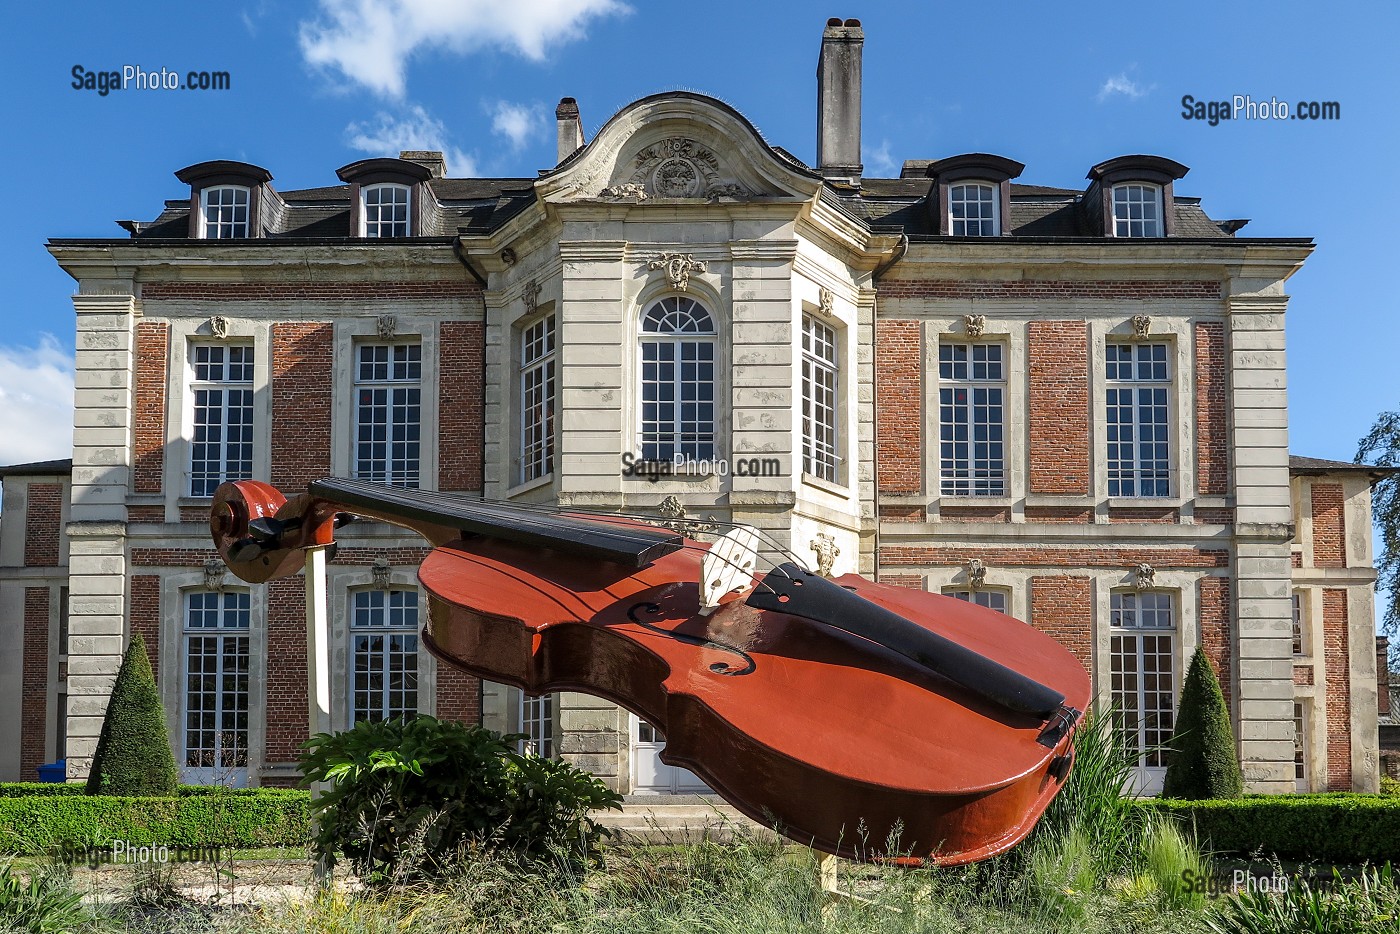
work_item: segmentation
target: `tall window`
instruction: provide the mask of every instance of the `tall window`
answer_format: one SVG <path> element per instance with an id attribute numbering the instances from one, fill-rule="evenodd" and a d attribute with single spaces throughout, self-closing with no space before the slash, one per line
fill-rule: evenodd
<path id="1" fill-rule="evenodd" d="M 530 697 L 522 692 L 520 708 L 520 732 L 526 736 L 520 743 L 520 751 L 533 754 L 545 758 L 551 758 L 554 754 L 553 738 L 556 709 L 556 695 L 547 694 L 536 697 Z"/>
<path id="2" fill-rule="evenodd" d="M 360 479 L 416 488 L 420 481 L 421 379 L 421 346 L 417 344 L 358 344 L 355 388 L 356 420 L 355 476 Z"/>
<path id="3" fill-rule="evenodd" d="M 715 330 L 711 314 L 694 299 L 672 296 L 653 303 L 643 316 L 641 331 L 641 436 L 642 458 L 649 460 L 672 460 L 678 455 L 702 462 L 715 457 Z"/>
<path id="4" fill-rule="evenodd" d="M 1111 594 L 1110 644 L 1111 664 L 1111 698 L 1120 719 L 1119 726 L 1128 749 L 1136 755 L 1140 768 L 1160 768 L 1166 766 L 1165 745 L 1172 735 L 1175 703 L 1174 660 L 1175 624 L 1171 594 L 1149 591 Z"/>
<path id="5" fill-rule="evenodd" d="M 555 423 L 554 418 L 556 383 L 556 354 L 555 317 L 551 315 L 538 321 L 521 331 L 520 409 L 521 413 L 521 482 L 528 482 L 553 472 Z"/>
<path id="6" fill-rule="evenodd" d="M 1307 723 L 1306 708 L 1303 702 L 1294 702 L 1294 722 L 1295 732 L 1294 739 L 1295 791 L 1302 793 L 1310 792 L 1307 764 Z"/>
<path id="7" fill-rule="evenodd" d="M 811 315 L 804 315 L 802 337 L 803 461 L 803 473 L 834 483 L 838 482 L 840 459 L 838 445 L 838 350 L 836 330 Z"/>
<path id="8" fill-rule="evenodd" d="M 1160 237 L 1164 235 L 1162 221 L 1162 191 L 1158 186 L 1147 184 L 1123 184 L 1112 187 L 1112 197 L 1114 220 L 1114 237 Z"/>
<path id="9" fill-rule="evenodd" d="M 185 596 L 184 642 L 185 646 L 185 700 L 184 763 L 187 768 L 207 770 L 202 777 L 209 782 L 221 780 L 220 770 L 247 768 L 248 747 L 250 594 L 246 590 L 190 591 Z"/>
<path id="10" fill-rule="evenodd" d="M 940 454 L 941 494 L 946 495 L 1005 496 L 1004 403 L 1005 387 L 1004 348 L 999 343 L 941 343 L 939 348 Z"/>
<path id="11" fill-rule="evenodd" d="M 410 190 L 407 185 L 385 183 L 362 187 L 364 236 L 371 238 L 406 237 L 410 234 L 409 214 L 410 200 Z"/>
<path id="12" fill-rule="evenodd" d="M 1303 596 L 1301 591 L 1293 591 L 1292 596 L 1292 632 L 1293 654 L 1297 656 L 1308 654 L 1305 650 Z"/>
<path id="13" fill-rule="evenodd" d="M 1007 595 L 1004 591 L 990 590 L 944 590 L 944 595 L 985 607 L 1003 613 L 1007 613 Z"/>
<path id="14" fill-rule="evenodd" d="M 997 187 L 986 183 L 965 183 L 950 186 L 948 190 L 950 233 L 955 236 L 999 236 L 999 201 Z"/>
<path id="15" fill-rule="evenodd" d="M 353 592 L 351 602 L 351 663 L 352 723 L 364 720 L 378 721 L 416 715 L 418 703 L 418 604 L 416 590 L 362 590 Z"/>
<path id="16" fill-rule="evenodd" d="M 248 188 L 239 186 L 217 186 L 203 189 L 200 194 L 203 239 L 216 239 L 248 238 L 250 229 L 250 192 Z"/>
<path id="17" fill-rule="evenodd" d="M 193 406 L 190 475 L 190 495 L 198 497 L 211 496 L 222 482 L 252 477 L 253 437 L 253 349 L 252 345 L 214 344 L 193 344 L 192 349 L 194 379 L 191 386 Z"/>
<path id="18" fill-rule="evenodd" d="M 1109 343 L 1106 348 L 1106 379 L 1108 490 L 1110 496 L 1137 497 L 1164 497 L 1170 495 L 1170 443 L 1169 400 L 1171 380 L 1168 343 Z"/>

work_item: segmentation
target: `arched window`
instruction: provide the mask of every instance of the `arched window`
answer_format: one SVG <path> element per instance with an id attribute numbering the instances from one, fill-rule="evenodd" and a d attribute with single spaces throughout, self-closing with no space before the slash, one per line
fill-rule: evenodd
<path id="1" fill-rule="evenodd" d="M 643 314 L 641 332 L 641 456 L 647 460 L 672 460 L 678 455 L 698 461 L 712 460 L 715 455 L 715 330 L 712 315 L 692 298 L 676 296 L 655 301 Z"/>
<path id="2" fill-rule="evenodd" d="M 250 189 L 242 186 L 218 186 L 203 189 L 200 194 L 202 213 L 202 236 L 206 239 L 221 239 L 244 238 L 249 237 L 250 221 L 249 215 L 250 201 Z"/>
<path id="3" fill-rule="evenodd" d="M 410 233 L 409 213 L 410 201 L 410 188 L 406 185 L 391 183 L 382 183 L 362 187 L 364 236 L 370 238 L 407 237 Z"/>

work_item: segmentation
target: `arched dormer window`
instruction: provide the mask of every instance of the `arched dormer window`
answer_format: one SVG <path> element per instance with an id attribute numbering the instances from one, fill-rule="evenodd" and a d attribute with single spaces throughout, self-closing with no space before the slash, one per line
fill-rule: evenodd
<path id="1" fill-rule="evenodd" d="M 926 174 L 934 180 L 927 197 L 932 224 L 939 234 L 947 236 L 998 237 L 1009 232 L 1005 228 L 1009 212 L 1011 179 L 1018 177 L 1025 166 L 1008 158 L 982 153 L 956 155 L 927 165 Z"/>
<path id="2" fill-rule="evenodd" d="M 200 239 L 224 239 L 247 238 L 249 234 L 250 189 L 243 186 L 224 185 L 206 188 L 201 191 Z"/>
<path id="3" fill-rule="evenodd" d="M 362 187 L 361 215 L 363 220 L 362 236 L 372 238 L 405 237 L 410 235 L 410 212 L 411 190 L 408 185 L 392 183 L 380 183 Z"/>
<path id="4" fill-rule="evenodd" d="M 641 405 L 640 436 L 642 457 L 646 460 L 674 460 L 678 455 L 698 461 L 712 460 L 715 455 L 715 360 L 716 338 L 713 316 L 692 297 L 672 296 L 653 302 L 642 316 L 640 346 Z"/>
<path id="5" fill-rule="evenodd" d="M 1145 155 L 1131 155 L 1118 157 L 1096 165 L 1087 173 L 1091 183 L 1082 202 L 1090 228 L 1105 236 L 1119 238 L 1157 238 L 1173 236 L 1174 206 L 1173 182 L 1188 173 L 1188 167 L 1164 157 Z"/>

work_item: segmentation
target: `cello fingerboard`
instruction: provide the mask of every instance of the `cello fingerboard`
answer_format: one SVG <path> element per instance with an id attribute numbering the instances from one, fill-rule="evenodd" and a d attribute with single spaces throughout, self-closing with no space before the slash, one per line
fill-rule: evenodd
<path id="1" fill-rule="evenodd" d="M 359 509 L 442 525 L 455 526 L 465 534 L 484 536 L 639 567 L 684 547 L 683 537 L 671 531 L 630 524 L 626 525 L 550 513 L 499 503 L 492 503 L 446 494 L 339 478 L 330 478 L 311 482 L 308 489 L 313 496 L 344 505 L 348 513 Z"/>

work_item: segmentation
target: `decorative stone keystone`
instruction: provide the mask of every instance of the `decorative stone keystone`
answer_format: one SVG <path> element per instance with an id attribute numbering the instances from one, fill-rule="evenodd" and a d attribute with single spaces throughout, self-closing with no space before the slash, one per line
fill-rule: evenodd
<path id="1" fill-rule="evenodd" d="M 1149 337 L 1150 333 L 1152 320 L 1150 316 L 1146 315 L 1135 315 L 1132 319 L 1135 339 L 1145 339 Z"/>
<path id="2" fill-rule="evenodd" d="M 833 314 L 834 302 L 834 295 L 831 290 L 823 287 L 819 292 L 819 297 L 820 311 L 825 315 L 830 316 Z"/>
<path id="3" fill-rule="evenodd" d="M 225 577 L 226 567 L 225 562 L 217 558 L 210 558 L 205 561 L 203 566 L 204 584 L 206 590 L 221 592 L 225 585 Z"/>
<path id="4" fill-rule="evenodd" d="M 985 584 L 987 569 L 983 561 L 979 559 L 972 559 L 968 561 L 966 566 L 969 586 L 971 590 L 980 590 Z"/>
<path id="5" fill-rule="evenodd" d="M 707 269 L 706 262 L 695 259 L 692 254 L 685 254 L 670 252 L 665 252 L 648 261 L 648 269 L 653 270 L 664 268 L 673 288 L 682 291 L 687 291 L 689 278 L 692 273 L 704 273 Z"/>
<path id="6" fill-rule="evenodd" d="M 971 338 L 980 338 L 983 334 L 985 329 L 986 323 L 985 315 L 979 314 L 969 314 L 964 316 L 964 322 L 967 335 Z"/>
<path id="7" fill-rule="evenodd" d="M 835 560 L 840 554 L 840 549 L 836 544 L 833 535 L 818 532 L 808 545 L 817 555 L 817 573 L 824 577 L 831 577 Z"/>
<path id="8" fill-rule="evenodd" d="M 376 590 L 386 591 L 390 589 L 390 578 L 391 566 L 387 558 L 381 555 L 376 557 L 371 567 L 371 573 L 373 584 Z"/>
<path id="9" fill-rule="evenodd" d="M 1134 585 L 1137 590 L 1141 591 L 1150 589 L 1155 586 L 1155 570 L 1150 564 L 1142 563 L 1137 565 L 1134 571 Z"/>
<path id="10" fill-rule="evenodd" d="M 217 339 L 222 340 L 227 338 L 229 322 L 226 317 L 219 315 L 214 315 L 209 320 L 209 325 L 212 336 Z"/>
<path id="11" fill-rule="evenodd" d="M 376 326 L 379 337 L 385 340 L 390 340 L 395 337 L 397 324 L 395 315 L 380 315 L 376 320 Z"/>
<path id="12" fill-rule="evenodd" d="M 527 314 L 531 314 L 536 311 L 541 288 L 537 280 L 531 279 L 525 285 L 523 289 L 522 296 Z"/>

